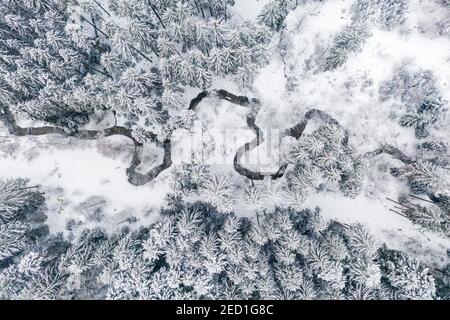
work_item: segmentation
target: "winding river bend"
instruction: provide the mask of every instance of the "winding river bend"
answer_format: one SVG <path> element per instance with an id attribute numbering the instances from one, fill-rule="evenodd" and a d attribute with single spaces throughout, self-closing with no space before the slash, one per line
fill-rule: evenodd
<path id="1" fill-rule="evenodd" d="M 3 107 L 3 111 L 0 115 L 0 120 L 5 126 L 10 134 L 18 136 L 36 136 L 54 134 L 81 139 L 92 140 L 115 135 L 121 135 L 131 139 L 134 145 L 134 150 L 130 165 L 127 171 L 128 181 L 135 186 L 141 186 L 153 180 L 162 172 L 172 166 L 172 148 L 170 136 L 163 142 L 159 141 L 156 134 L 150 133 L 150 142 L 155 144 L 164 150 L 163 162 L 144 173 L 137 172 L 137 168 L 142 162 L 144 145 L 134 138 L 132 129 L 117 125 L 101 130 L 80 130 L 68 131 L 62 128 L 49 126 L 37 127 L 20 127 L 8 107 Z M 275 173 L 269 174 L 249 169 L 242 165 L 240 160 L 244 155 L 262 144 L 265 140 L 264 133 L 256 123 L 256 117 L 260 109 L 260 103 L 258 99 L 239 96 L 222 89 L 203 91 L 191 100 L 188 109 L 195 111 L 198 105 L 206 98 L 213 98 L 227 101 L 233 104 L 248 108 L 246 119 L 247 126 L 255 133 L 255 138 L 237 149 L 233 162 L 235 172 L 252 180 L 259 180 L 270 177 L 274 179 L 282 178 L 289 163 L 283 163 Z M 298 140 L 302 135 L 310 120 L 318 120 L 341 127 L 345 133 L 343 144 L 348 144 L 348 132 L 333 118 L 329 114 L 317 109 L 310 109 L 305 114 L 304 118 L 293 126 L 284 130 L 281 138 L 290 136 Z M 384 145 L 363 155 L 367 158 L 372 158 L 381 154 L 388 154 L 399 160 L 405 165 L 418 161 L 409 157 L 398 149 L 390 145 Z M 440 202 L 439 197 L 433 194 L 428 194 L 429 198 L 436 203 Z"/>
<path id="2" fill-rule="evenodd" d="M 19 127 L 13 115 L 8 108 L 4 107 L 0 119 L 4 124 L 10 134 L 18 136 L 36 136 L 54 134 L 81 139 L 92 140 L 115 135 L 121 135 L 131 139 L 134 145 L 134 150 L 130 165 L 127 171 L 128 181 L 135 186 L 141 186 L 153 180 L 162 172 L 172 166 L 172 147 L 170 136 L 163 142 L 159 141 L 156 134 L 150 133 L 150 142 L 164 149 L 163 161 L 145 173 L 141 173 L 136 170 L 142 162 L 143 144 L 134 138 L 132 130 L 126 127 L 116 125 L 102 130 L 81 130 L 67 131 L 63 128 L 50 126 L 36 127 Z M 255 134 L 255 138 L 238 148 L 233 160 L 233 165 L 236 172 L 252 180 L 261 180 L 268 176 L 274 179 L 282 178 L 289 163 L 283 163 L 275 173 L 269 174 L 249 169 L 240 163 L 240 159 L 265 141 L 264 133 L 256 123 L 256 117 L 260 109 L 260 103 L 258 99 L 239 96 L 222 89 L 201 92 L 191 100 L 188 109 L 194 111 L 205 98 L 213 98 L 226 101 L 250 109 L 245 118 L 247 125 Z M 305 114 L 304 118 L 292 127 L 285 129 L 282 133 L 281 138 L 289 136 L 297 139 L 301 137 L 309 121 L 315 119 L 341 127 L 345 131 L 344 144 L 348 144 L 348 133 L 334 118 L 319 109 L 310 109 Z M 372 157 L 387 152 L 407 165 L 414 161 L 392 146 L 386 145 L 366 154 L 365 157 Z"/>

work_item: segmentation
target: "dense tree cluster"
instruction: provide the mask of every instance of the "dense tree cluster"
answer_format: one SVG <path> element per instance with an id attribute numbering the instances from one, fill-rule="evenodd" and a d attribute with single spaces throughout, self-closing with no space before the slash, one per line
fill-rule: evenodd
<path id="1" fill-rule="evenodd" d="M 92 106 L 78 103 L 75 97 L 75 92 L 81 82 L 89 71 L 89 64 L 92 57 L 70 40 L 64 32 L 66 15 L 63 2 L 50 0 L 40 1 L 23 1 L 7 0 L 0 3 L 0 15 L 5 18 L 0 22 L 0 94 L 1 100 L 0 107 L 9 107 L 12 111 L 23 114 L 30 118 L 58 124 L 65 127 L 73 127 L 86 122 L 88 113 L 92 110 Z"/>
<path id="2" fill-rule="evenodd" d="M 121 235 L 108 236 L 100 230 L 85 231 L 76 242 L 69 244 L 57 238 L 52 239 L 53 244 L 25 251 L 7 265 L 0 268 L 0 298 L 66 299 L 83 298 L 130 299 L 377 299 L 430 299 L 436 296 L 435 283 L 427 268 L 402 253 L 380 246 L 365 228 L 360 225 L 343 225 L 336 222 L 326 222 L 321 220 L 319 212 L 307 210 L 300 211 L 280 209 L 267 213 L 258 224 L 231 214 L 224 214 L 204 203 L 185 204 L 179 201 L 174 208 L 165 211 L 160 221 L 148 227 L 131 232 L 125 230 Z"/>
<path id="3" fill-rule="evenodd" d="M 189 163 L 185 163 L 173 167 L 171 174 L 171 193 L 166 197 L 168 206 L 173 205 L 173 199 L 177 200 L 182 199 L 189 201 L 196 201 L 201 200 L 213 206 L 219 211 L 223 213 L 229 213 L 233 211 L 235 202 L 234 188 L 229 178 L 222 174 L 211 174 L 209 166 L 203 164 Z"/>
<path id="4" fill-rule="evenodd" d="M 118 117 L 123 116 L 144 141 L 155 137 L 148 132 L 158 133 L 160 140 L 164 140 L 175 129 L 189 126 L 193 118 L 193 113 L 185 110 L 185 102 L 182 96 L 183 86 L 206 88 L 210 86 L 213 75 L 220 76 L 231 75 L 241 87 L 250 86 L 258 68 L 268 62 L 267 44 L 270 40 L 269 29 L 247 22 L 230 22 L 228 8 L 234 1 L 148 1 L 128 1 L 124 2 L 110 0 L 101 6 L 91 1 L 83 1 L 70 7 L 71 19 L 66 27 L 73 39 L 77 39 L 80 47 L 88 47 L 99 52 L 101 57 L 97 69 L 101 70 L 87 85 L 90 99 L 96 100 L 96 104 L 106 109 L 113 109 Z M 98 92 L 107 92 L 107 95 L 99 95 Z"/>
<path id="5" fill-rule="evenodd" d="M 410 162 L 399 168 L 392 169 L 392 173 L 396 176 L 405 178 L 412 194 L 420 197 L 421 201 L 412 201 L 407 196 L 399 200 L 405 205 L 403 213 L 414 222 L 426 229 L 431 230 L 448 237 L 450 228 L 450 197 L 449 172 L 448 168 L 449 158 L 447 144 L 437 135 L 433 133 L 433 129 L 443 127 L 448 114 L 447 103 L 442 97 L 436 85 L 436 80 L 431 71 L 425 70 L 412 71 L 403 67 L 394 72 L 390 79 L 383 82 L 379 90 L 379 94 L 381 102 L 389 102 L 396 108 L 391 114 L 403 126 L 414 128 L 416 137 L 422 141 L 417 143 L 417 161 Z"/>
<path id="6" fill-rule="evenodd" d="M 436 87 L 435 79 L 430 71 L 418 71 L 414 72 L 401 68 L 392 77 L 392 79 L 385 81 L 379 89 L 381 101 L 385 101 L 392 98 L 399 99 L 402 104 L 402 109 L 405 110 L 403 115 L 401 115 L 399 121 L 402 126 L 413 127 L 417 138 L 426 138 L 429 134 L 429 129 L 440 119 L 442 119 L 446 111 L 446 101 L 444 101 Z"/>
<path id="7" fill-rule="evenodd" d="M 235 21 L 231 24 L 227 19 L 229 13 L 226 9 L 233 1 L 218 0 L 220 1 L 151 1 L 147 3 L 140 1 L 128 1 L 124 3 L 117 1 L 111 1 L 103 13 L 97 6 L 96 13 L 104 18 L 98 20 L 96 26 L 90 26 L 91 32 L 101 31 L 105 38 L 105 45 L 110 46 L 110 51 L 102 61 L 105 67 L 114 65 L 114 61 L 130 62 L 135 63 L 142 60 L 159 61 L 158 66 L 162 72 L 165 87 L 172 88 L 180 84 L 190 86 L 205 88 L 210 87 L 212 75 L 221 75 L 232 74 L 241 86 L 250 85 L 258 67 L 267 63 L 268 58 L 265 46 L 270 42 L 270 32 L 262 26 L 247 22 L 239 22 Z M 74 17 L 84 17 L 94 10 L 90 4 L 81 14 L 79 6 L 74 8 Z M 77 32 L 83 32 L 84 36 L 79 38 L 86 39 L 87 28 Z M 120 23 L 118 18 L 125 19 L 126 24 Z"/>
<path id="8" fill-rule="evenodd" d="M 323 125 L 309 134 L 304 134 L 291 148 L 288 156 L 295 166 L 288 174 L 288 180 L 291 187 L 298 193 L 303 193 L 307 194 L 309 189 L 318 189 L 324 186 L 323 184 L 326 180 L 332 186 L 338 186 L 344 195 L 351 197 L 355 196 L 359 193 L 365 177 L 366 167 L 365 159 L 356 152 L 356 148 L 348 143 L 348 136 L 343 128 L 335 124 Z"/>
<path id="9" fill-rule="evenodd" d="M 162 68 L 165 80 L 172 84 L 180 84 L 206 88 L 210 86 L 212 75 L 223 76 L 231 73 L 240 87 L 250 86 L 259 66 L 265 65 L 268 61 L 268 54 L 265 47 L 270 40 L 270 34 L 266 28 L 247 22 L 243 23 L 234 29 L 228 29 L 219 21 L 194 22 L 190 25 L 186 21 L 182 24 L 187 30 L 167 30 L 164 37 L 159 38 L 159 46 L 164 53 L 163 57 Z M 183 17 L 171 17 L 171 25 L 178 28 Z M 180 54 L 181 49 L 177 49 L 180 45 L 186 49 Z M 179 31 L 186 35 L 177 35 Z M 180 9 L 182 13 L 186 9 Z"/>
<path id="10" fill-rule="evenodd" d="M 182 94 L 185 86 L 204 88 L 210 87 L 212 76 L 230 76 L 242 87 L 250 86 L 259 68 L 267 63 L 269 55 L 267 48 L 270 41 L 270 30 L 263 25 L 232 19 L 229 8 L 235 3 L 231 0 L 197 1 L 98 1 L 86 0 L 62 2 L 53 0 L 27 1 L 7 0 L 0 5 L 1 14 L 6 17 L 0 25 L 0 63 L 1 73 L 0 82 L 1 108 L 6 107 L 15 114 L 74 130 L 87 123 L 93 111 L 112 111 L 117 120 L 133 130 L 137 139 L 141 141 L 165 140 L 175 128 L 189 126 L 193 118 L 192 112 L 187 111 Z"/>

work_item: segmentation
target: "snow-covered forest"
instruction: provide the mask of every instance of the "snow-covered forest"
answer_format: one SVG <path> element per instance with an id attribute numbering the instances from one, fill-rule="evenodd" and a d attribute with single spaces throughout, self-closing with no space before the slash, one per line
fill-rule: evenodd
<path id="1" fill-rule="evenodd" d="M 277 299 L 422 300 L 450 298 L 450 0 L 0 0 L 0 299 Z"/>

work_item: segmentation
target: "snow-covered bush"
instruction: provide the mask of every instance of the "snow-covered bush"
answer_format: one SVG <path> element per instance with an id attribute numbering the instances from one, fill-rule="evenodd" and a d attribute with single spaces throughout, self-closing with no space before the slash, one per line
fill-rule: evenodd
<path id="1" fill-rule="evenodd" d="M 437 165 L 432 161 L 421 160 L 404 166 L 394 171 L 395 174 L 405 176 L 411 192 L 411 199 L 404 196 L 399 199 L 404 206 L 403 213 L 415 223 L 427 230 L 431 230 L 446 237 L 450 237 L 450 199 L 449 170 Z M 417 200 L 423 203 L 417 204 L 411 200 Z"/>
<path id="2" fill-rule="evenodd" d="M 171 188 L 174 192 L 182 194 L 184 196 L 188 196 L 204 188 L 207 181 L 209 177 L 209 169 L 207 165 L 192 163 L 183 163 L 173 167 L 171 171 Z"/>
<path id="3" fill-rule="evenodd" d="M 233 187 L 230 180 L 226 176 L 222 175 L 216 175 L 209 178 L 205 183 L 203 192 L 206 198 L 206 202 L 207 202 L 216 207 L 219 211 L 224 212 L 232 212 L 234 205 L 235 197 L 233 193 Z"/>

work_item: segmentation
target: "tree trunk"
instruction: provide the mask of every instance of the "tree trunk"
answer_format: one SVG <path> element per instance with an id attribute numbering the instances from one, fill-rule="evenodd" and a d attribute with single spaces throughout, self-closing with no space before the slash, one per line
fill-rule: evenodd
<path id="1" fill-rule="evenodd" d="M 205 18 L 204 14 L 203 9 L 201 11 L 198 5 L 197 0 L 194 0 L 194 3 L 196 7 L 199 14 L 202 14 L 202 17 Z"/>
<path id="2" fill-rule="evenodd" d="M 96 30 L 106 37 L 108 37 L 107 34 L 100 29 L 94 24 L 92 23 L 82 15 L 80 13 L 80 17 L 90 25 Z"/>
<path id="3" fill-rule="evenodd" d="M 132 45 L 130 43 L 130 47 L 136 51 L 137 53 L 150 62 L 154 62 L 153 61 L 138 49 Z"/>
<path id="4" fill-rule="evenodd" d="M 108 16 L 112 16 L 111 15 L 98 1 L 94 0 L 93 1 L 108 15 Z"/>
<path id="5" fill-rule="evenodd" d="M 109 78 L 112 79 L 114 78 L 108 73 L 109 72 L 99 70 L 91 66 L 90 65 L 90 69 L 92 69 L 94 71 L 104 75 Z"/>
<path id="6" fill-rule="evenodd" d="M 91 20 L 93 25 L 95 26 L 94 29 L 95 38 L 98 38 L 97 25 L 96 27 L 95 20 L 92 13 L 90 14 L 91 16 Z"/>
<path id="7" fill-rule="evenodd" d="M 149 2 L 148 2 L 152 10 L 156 16 L 163 27 L 165 29 L 166 27 L 163 22 L 161 18 L 157 12 L 155 8 L 152 4 L 150 0 Z"/>
<path id="8" fill-rule="evenodd" d="M 11 190 L 12 191 L 18 191 L 30 189 L 39 188 L 39 185 L 35 185 L 37 186 L 33 186 L 18 188 Z"/>

